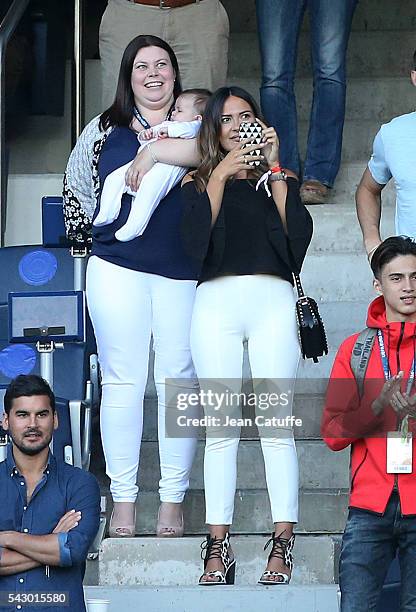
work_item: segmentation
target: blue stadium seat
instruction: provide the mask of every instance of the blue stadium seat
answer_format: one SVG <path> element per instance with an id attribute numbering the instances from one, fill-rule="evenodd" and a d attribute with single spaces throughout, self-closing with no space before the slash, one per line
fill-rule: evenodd
<path id="1" fill-rule="evenodd" d="M 13 377 L 14 367 L 21 373 L 25 372 L 20 367 L 29 368 L 32 363 L 31 371 L 39 374 L 39 363 L 33 363 L 35 350 L 21 346 L 8 347 L 7 310 L 8 292 L 64 291 L 74 289 L 74 259 L 67 248 L 45 248 L 41 246 L 21 246 L 0 248 L 0 382 L 6 382 Z M 64 351 L 57 351 L 55 355 L 55 393 L 64 398 L 70 399 L 84 397 L 81 391 L 85 386 L 85 382 L 90 376 L 90 356 L 97 353 L 95 339 L 90 319 L 87 315 L 85 344 L 76 344 L 66 345 Z M 9 365 L 4 367 L 6 356 Z M 25 365 L 20 364 L 24 361 Z"/>
<path id="2" fill-rule="evenodd" d="M 17 246 L 0 248 L 0 304 L 7 303 L 9 292 L 30 291 L 53 291 L 70 290 L 74 288 L 74 262 L 68 248 L 45 248 L 41 246 Z"/>
<path id="3" fill-rule="evenodd" d="M 62 196 L 46 196 L 42 198 L 42 241 L 44 246 L 49 247 L 54 247 L 71 246 L 65 234 L 65 228 L 63 214 L 63 200 Z"/>
<path id="4" fill-rule="evenodd" d="M 67 248 L 46 248 L 42 246 L 23 246 L 0 248 L 0 385 L 4 387 L 16 376 L 21 373 L 40 374 L 40 357 L 35 346 L 27 342 L 20 344 L 9 344 L 7 300 L 9 292 L 26 292 L 65 291 L 74 289 L 74 259 Z M 88 316 L 86 342 L 68 343 L 60 350 L 54 351 L 54 392 L 58 399 L 58 412 L 62 426 L 57 434 L 57 449 L 61 455 L 69 439 L 76 440 L 74 447 L 74 461 L 77 466 L 89 467 L 90 425 L 93 411 L 97 411 L 99 403 L 98 364 L 96 356 L 96 345 L 91 323 Z M 93 379 L 93 385 L 86 382 Z"/>
<path id="5" fill-rule="evenodd" d="M 56 396 L 56 409 L 58 417 L 58 428 L 55 432 L 53 438 L 53 454 L 65 462 L 66 457 L 64 449 L 73 448 L 73 439 L 71 427 L 69 408 L 69 404 L 68 400 Z M 4 393 L 7 387 L 7 383 L 0 383 L 0 407 L 0 422 L 3 409 L 3 399 Z M 84 424 L 84 418 L 81 423 Z"/>

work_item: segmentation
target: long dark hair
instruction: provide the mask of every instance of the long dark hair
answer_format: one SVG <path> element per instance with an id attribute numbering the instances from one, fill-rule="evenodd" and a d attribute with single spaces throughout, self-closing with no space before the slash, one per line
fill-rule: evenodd
<path id="1" fill-rule="evenodd" d="M 160 38 L 152 35 L 139 35 L 132 40 L 127 46 L 122 57 L 115 98 L 113 104 L 106 110 L 102 114 L 100 118 L 100 129 L 103 130 L 111 126 L 129 126 L 132 120 L 134 105 L 134 97 L 131 85 L 131 77 L 134 60 L 139 50 L 143 48 L 152 46 L 161 48 L 167 52 L 176 75 L 173 92 L 174 100 L 181 92 L 182 88 L 179 68 L 176 56 L 170 45 Z"/>
<path id="2" fill-rule="evenodd" d="M 247 91 L 240 87 L 236 86 L 222 87 L 218 89 L 213 93 L 206 106 L 201 127 L 198 138 L 198 145 L 201 158 L 201 162 L 193 177 L 198 191 L 205 191 L 211 173 L 227 154 L 220 145 L 221 121 L 224 105 L 227 99 L 232 96 L 238 97 L 248 103 L 252 110 L 255 116 L 263 121 L 261 112 L 255 100 Z M 259 178 L 267 169 L 266 163 L 262 163 L 258 166 L 254 167 L 252 173 L 255 178 Z"/>

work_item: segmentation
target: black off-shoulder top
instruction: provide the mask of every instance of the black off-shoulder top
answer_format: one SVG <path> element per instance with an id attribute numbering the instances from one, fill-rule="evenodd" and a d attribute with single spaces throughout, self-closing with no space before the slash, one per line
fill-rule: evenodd
<path id="1" fill-rule="evenodd" d="M 263 187 L 255 191 L 255 182 L 248 179 L 228 181 L 225 188 L 220 213 L 214 226 L 211 230 L 211 209 L 207 192 L 199 193 L 193 181 L 186 183 L 181 190 L 183 202 L 182 236 L 185 250 L 197 263 L 200 269 L 199 283 L 222 276 L 231 275 L 270 274 L 284 279 L 293 284 L 292 272 L 300 272 L 306 252 L 312 237 L 313 227 L 312 218 L 300 199 L 298 181 L 292 178 L 287 178 L 288 189 L 286 207 L 287 235 L 285 231 L 276 204 Z"/>

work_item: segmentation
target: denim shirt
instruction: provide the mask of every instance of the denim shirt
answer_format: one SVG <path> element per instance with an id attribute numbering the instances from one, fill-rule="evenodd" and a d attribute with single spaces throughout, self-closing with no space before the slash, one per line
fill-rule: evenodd
<path id="1" fill-rule="evenodd" d="M 6 606 L 4 600 L 0 602 L 0 610 L 18 610 L 22 609 L 26 612 L 58 612 L 62 610 L 77 612 L 85 612 L 84 597 L 82 583 L 85 570 L 85 561 L 88 550 L 98 530 L 100 510 L 100 493 L 98 483 L 92 474 L 71 466 L 49 454 L 47 466 L 28 503 L 26 482 L 16 467 L 11 446 L 9 446 L 6 460 L 0 463 L 0 531 L 13 531 L 35 535 L 51 534 L 62 516 L 73 508 L 82 513 L 79 525 L 67 533 L 58 534 L 60 553 L 59 566 L 42 566 L 26 571 L 6 576 L 0 576 L 0 592 L 13 592 L 17 593 L 34 592 L 66 592 L 69 596 L 69 606 L 39 605 L 33 606 L 16 603 Z M 0 546 L 0 560 L 2 551 Z"/>

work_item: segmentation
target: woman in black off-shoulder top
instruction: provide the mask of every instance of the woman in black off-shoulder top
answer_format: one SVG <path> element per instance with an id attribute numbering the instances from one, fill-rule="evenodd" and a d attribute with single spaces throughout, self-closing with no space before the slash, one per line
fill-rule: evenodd
<path id="1" fill-rule="evenodd" d="M 273 523 L 272 548 L 265 571 L 259 581 L 264 584 L 284 584 L 289 582 L 292 568 L 293 526 L 298 521 L 298 465 L 292 428 L 291 401 L 299 356 L 292 274 L 294 267 L 300 269 L 312 236 L 312 219 L 300 200 L 298 181 L 294 175 L 288 176 L 279 165 L 279 142 L 275 130 L 261 122 L 256 104 L 248 93 L 237 87 L 224 87 L 214 93 L 207 106 L 199 138 L 202 162 L 196 172 L 184 179 L 181 193 L 184 201 L 183 240 L 188 253 L 199 263 L 201 271 L 191 325 L 191 351 L 200 383 L 207 430 L 204 467 L 206 510 L 206 519 L 210 533 L 204 546 L 204 570 L 199 585 L 234 583 L 235 561 L 230 545 L 229 530 L 232 523 L 236 485 L 236 459 L 241 426 L 258 425 Z M 242 143 L 239 137 L 240 123 L 259 121 L 264 129 L 262 145 Z M 240 395 L 243 357 L 243 344 L 247 340 L 254 394 Z M 248 153 L 260 148 L 260 154 L 250 158 Z M 249 161 L 261 161 L 259 166 L 249 165 Z"/>

